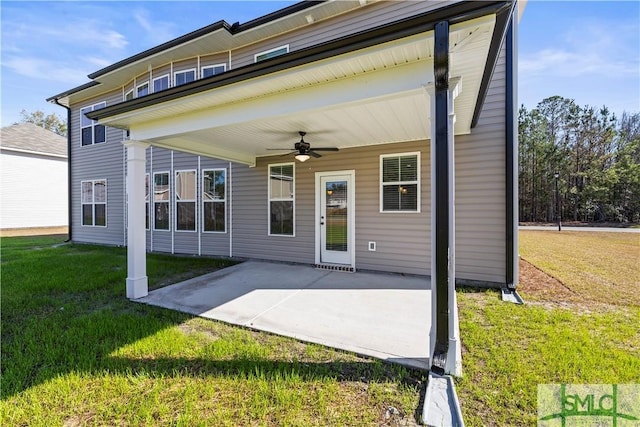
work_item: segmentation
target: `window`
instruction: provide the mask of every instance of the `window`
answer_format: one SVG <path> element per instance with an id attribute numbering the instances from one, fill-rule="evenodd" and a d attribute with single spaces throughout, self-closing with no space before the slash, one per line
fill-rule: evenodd
<path id="1" fill-rule="evenodd" d="M 169 180 L 169 172 L 162 172 L 160 173 L 154 173 L 153 190 L 154 216 L 154 230 L 169 230 L 169 197 L 170 193 Z"/>
<path id="2" fill-rule="evenodd" d="M 203 209 L 203 232 L 226 232 L 226 169 L 215 169 L 213 170 L 203 170 L 202 183 L 203 187 L 202 191 Z"/>
<path id="3" fill-rule="evenodd" d="M 194 81 L 195 79 L 196 70 L 194 69 L 190 69 L 192 70 L 187 70 L 174 73 L 174 86 L 177 86 L 185 84 Z"/>
<path id="4" fill-rule="evenodd" d="M 176 230 L 181 231 L 196 231 L 196 171 L 176 171 L 175 178 L 175 191 L 176 213 Z"/>
<path id="5" fill-rule="evenodd" d="M 146 173 L 148 174 L 145 174 L 145 229 L 148 230 L 150 229 L 150 220 L 149 216 L 150 212 L 149 207 L 150 209 L 150 202 L 149 198 L 150 192 L 150 174 Z"/>
<path id="6" fill-rule="evenodd" d="M 167 74 L 160 77 L 153 79 L 153 92 L 155 93 L 169 88 L 169 75 Z"/>
<path id="7" fill-rule="evenodd" d="M 106 205 L 107 201 L 106 188 L 106 182 L 105 178 L 100 180 L 81 181 L 81 211 L 82 217 L 81 222 L 83 226 L 99 226 L 106 227 Z"/>
<path id="8" fill-rule="evenodd" d="M 279 47 L 262 52 L 254 55 L 254 62 L 258 62 L 286 54 L 289 52 L 289 45 L 285 45 Z"/>
<path id="9" fill-rule="evenodd" d="M 226 64 L 219 64 L 217 65 L 201 67 L 201 78 L 204 78 L 223 73 L 226 71 Z"/>
<path id="10" fill-rule="evenodd" d="M 146 83 L 139 85 L 136 92 L 137 93 L 136 97 L 141 97 L 146 95 L 149 94 L 149 84 L 147 81 Z"/>
<path id="11" fill-rule="evenodd" d="M 294 235 L 294 194 L 295 190 L 294 179 L 294 163 L 289 164 L 269 165 L 269 235 Z"/>
<path id="12" fill-rule="evenodd" d="M 407 154 L 384 155 L 380 157 L 381 171 L 381 212 L 420 212 L 420 187 L 419 183 L 420 177 L 420 158 L 419 153 L 405 153 Z"/>
<path id="13" fill-rule="evenodd" d="M 83 108 L 82 107 L 80 116 L 81 124 L 81 145 L 84 146 L 100 143 L 104 143 L 106 140 L 106 135 L 105 126 L 100 124 L 96 121 L 90 119 L 85 115 L 88 113 L 106 107 L 106 102 L 102 102 L 97 104 Z"/>
<path id="14" fill-rule="evenodd" d="M 124 97 L 124 101 L 126 101 L 130 100 L 134 98 L 134 93 L 133 89 L 132 89 L 125 93 Z"/>

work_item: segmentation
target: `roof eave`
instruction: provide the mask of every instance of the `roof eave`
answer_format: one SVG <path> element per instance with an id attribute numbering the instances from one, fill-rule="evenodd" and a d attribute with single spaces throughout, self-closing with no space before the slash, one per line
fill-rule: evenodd
<path id="1" fill-rule="evenodd" d="M 481 2 L 467 1 L 453 4 L 437 10 L 428 12 L 358 33 L 257 63 L 234 69 L 224 73 L 142 97 L 116 104 L 87 114 L 92 120 L 99 120 L 138 109 L 239 82 L 330 57 L 431 30 L 438 21 L 447 20 L 452 24 L 461 22 L 492 13 L 500 15 L 508 11 L 509 17 L 516 2 L 504 1 Z M 480 112 L 493 73 L 508 20 L 496 24 L 491 45 L 496 47 L 491 49 L 483 77 L 481 88 L 474 111 Z M 498 24 L 505 25 L 505 29 L 499 29 Z M 496 42 L 497 34 L 501 38 Z"/>

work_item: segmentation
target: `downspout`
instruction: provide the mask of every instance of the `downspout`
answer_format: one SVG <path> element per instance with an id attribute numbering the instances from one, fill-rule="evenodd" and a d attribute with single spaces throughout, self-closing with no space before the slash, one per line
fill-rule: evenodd
<path id="1" fill-rule="evenodd" d="M 68 242 L 72 241 L 72 190 L 71 192 L 72 184 L 72 158 L 71 139 L 72 135 L 71 118 L 71 111 L 70 107 L 64 105 L 59 103 L 57 98 L 54 98 L 54 103 L 66 109 L 67 111 L 67 157 L 68 169 L 67 173 L 68 177 L 68 183 L 67 187 L 68 193 L 68 239 L 64 242 Z"/>
<path id="2" fill-rule="evenodd" d="M 435 137 L 435 175 L 437 184 L 435 199 L 436 205 L 434 209 L 436 227 L 432 232 L 435 236 L 435 270 L 436 292 L 436 337 L 431 370 L 439 375 L 444 375 L 449 347 L 449 302 L 448 293 L 449 281 L 454 279 L 449 277 L 449 216 L 448 147 L 448 109 L 449 69 L 449 24 L 446 20 L 435 24 L 434 39 L 435 119 L 436 124 Z"/>
<path id="3" fill-rule="evenodd" d="M 513 50 L 514 46 L 513 39 L 514 24 L 512 18 L 507 29 L 506 40 L 506 100 L 505 104 L 506 132 L 505 138 L 506 144 L 506 163 L 505 167 L 506 179 L 506 201 L 506 275 L 505 280 L 507 289 L 515 289 L 517 284 L 515 273 L 517 270 L 515 266 L 516 259 L 515 254 L 516 231 L 514 206 L 515 198 L 515 156 L 517 152 L 517 136 L 516 132 L 514 107 L 515 103 Z"/>

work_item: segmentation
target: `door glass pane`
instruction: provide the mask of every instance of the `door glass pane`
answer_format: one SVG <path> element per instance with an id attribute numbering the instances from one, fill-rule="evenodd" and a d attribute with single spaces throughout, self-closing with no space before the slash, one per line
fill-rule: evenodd
<path id="1" fill-rule="evenodd" d="M 347 220 L 348 216 L 347 199 L 347 181 L 333 181 L 326 183 L 325 189 L 326 217 L 326 250 L 339 251 L 346 252 L 348 243 Z"/>

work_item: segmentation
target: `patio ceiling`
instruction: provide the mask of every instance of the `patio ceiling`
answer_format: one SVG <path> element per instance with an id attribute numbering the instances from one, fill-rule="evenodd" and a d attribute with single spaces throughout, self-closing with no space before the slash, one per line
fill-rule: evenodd
<path id="1" fill-rule="evenodd" d="M 298 140 L 297 131 L 306 131 L 311 145 L 343 148 L 425 139 L 430 135 L 430 102 L 425 87 L 433 82 L 433 32 L 429 31 L 382 44 L 289 68 L 283 70 L 113 115 L 99 120 L 105 125 L 129 129 L 131 139 L 145 141 L 157 146 L 254 165 L 257 157 L 279 154 L 267 148 L 290 147 Z M 455 134 L 469 133 L 494 29 L 496 15 L 492 14 L 453 25 L 450 32 L 450 77 L 461 78 L 461 91 L 455 102 L 456 121 Z"/>

